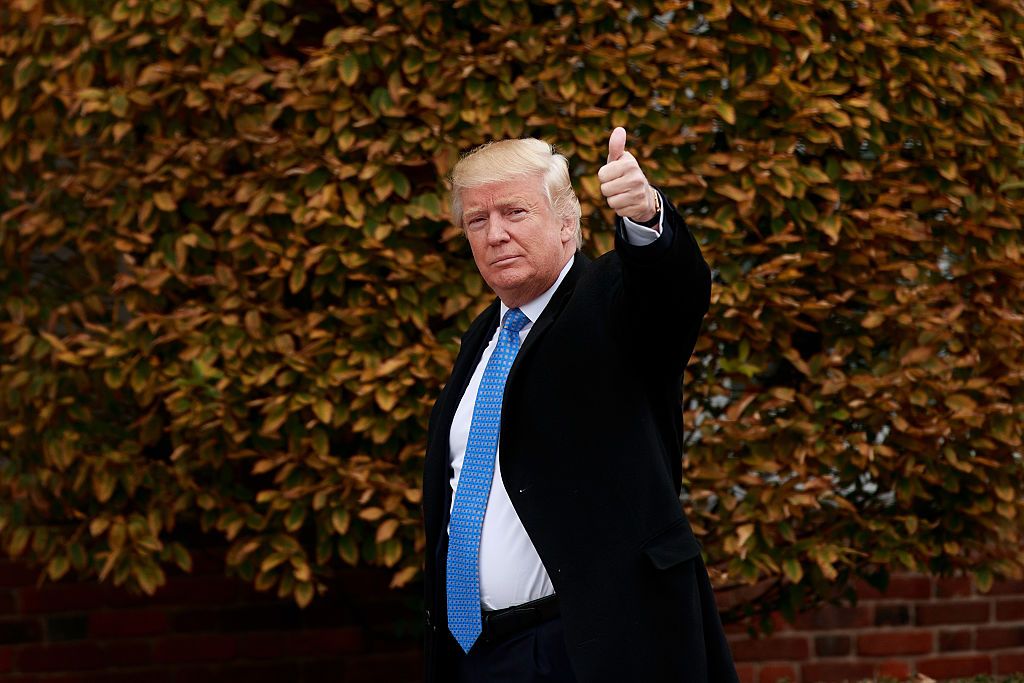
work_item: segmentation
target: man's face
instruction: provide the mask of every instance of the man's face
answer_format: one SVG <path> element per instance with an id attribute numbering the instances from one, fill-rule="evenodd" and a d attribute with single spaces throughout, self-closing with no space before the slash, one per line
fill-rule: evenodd
<path id="1" fill-rule="evenodd" d="M 507 306 L 514 308 L 529 302 L 551 287 L 574 249 L 574 227 L 570 221 L 563 221 L 554 214 L 539 177 L 525 177 L 462 190 L 463 224 L 477 267 L 483 278 Z"/>

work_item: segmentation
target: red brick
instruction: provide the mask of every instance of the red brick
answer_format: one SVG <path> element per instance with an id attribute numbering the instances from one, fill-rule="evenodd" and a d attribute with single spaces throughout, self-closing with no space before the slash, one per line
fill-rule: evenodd
<path id="1" fill-rule="evenodd" d="M 1024 626 L 1010 626 L 1012 627 L 979 628 L 977 632 L 976 645 L 977 650 L 1006 649 L 1024 646 Z"/>
<path id="2" fill-rule="evenodd" d="M 910 609 L 908 605 L 904 604 L 879 604 L 875 606 L 874 626 L 905 626 L 910 624 Z"/>
<path id="3" fill-rule="evenodd" d="M 40 587 L 23 587 L 17 591 L 17 597 L 21 612 L 28 614 L 78 612 L 90 610 L 105 606 L 110 592 L 108 587 L 89 582 L 75 584 L 47 585 Z"/>
<path id="4" fill-rule="evenodd" d="M 135 596 L 121 590 L 111 598 L 110 604 L 114 606 L 135 607 L 162 605 L 202 605 L 207 606 L 228 604 L 236 602 L 239 592 L 239 581 L 225 577 L 170 577 L 166 584 L 158 589 L 153 596 Z"/>
<path id="5" fill-rule="evenodd" d="M 224 610 L 214 608 L 205 610 L 189 609 L 176 610 L 168 615 L 171 630 L 178 633 L 224 632 Z"/>
<path id="6" fill-rule="evenodd" d="M 42 620 L 35 618 L 27 618 L 25 619 L 6 619 L 0 620 L 0 644 L 12 644 L 34 642 L 43 640 Z"/>
<path id="7" fill-rule="evenodd" d="M 807 659 L 809 655 L 809 643 L 807 637 L 788 637 L 771 637 L 756 639 L 747 639 L 730 641 L 730 645 L 734 658 L 738 661 L 793 660 L 800 660 Z"/>
<path id="8" fill-rule="evenodd" d="M 345 661 L 345 683 L 379 683 L 383 680 L 396 683 L 409 683 L 420 680 L 419 676 L 422 670 L 422 658 L 418 652 L 387 654 L 374 654 L 356 657 Z"/>
<path id="9" fill-rule="evenodd" d="M 335 665 L 332 675 L 316 679 L 305 678 L 300 674 L 302 664 L 298 662 L 271 663 L 263 662 L 258 664 L 237 662 L 214 667 L 174 668 L 172 682 L 177 683 L 273 683 L 292 682 L 305 680 L 342 681 L 348 683 L 351 679 L 340 666 Z M 390 676 L 399 668 L 385 665 L 381 667 L 381 675 L 378 681 L 409 681 L 407 677 Z"/>
<path id="10" fill-rule="evenodd" d="M 116 641 L 104 644 L 103 649 L 103 658 L 107 667 L 127 667 L 148 665 L 152 663 L 152 647 L 149 641 L 136 639 L 129 641 Z"/>
<path id="11" fill-rule="evenodd" d="M 22 563 L 3 559 L 0 563 L 0 587 L 7 588 L 13 588 L 33 585 L 41 572 L 36 569 L 32 569 Z"/>
<path id="12" fill-rule="evenodd" d="M 301 662 L 282 662 L 269 667 L 265 664 L 258 666 L 247 664 L 231 666 L 232 679 L 246 683 L 281 683 L 285 681 L 312 680 L 301 676 Z M 413 681 L 402 671 L 405 666 L 401 655 L 394 659 L 386 666 L 381 667 L 383 673 L 390 679 L 407 682 Z M 334 675 L 328 678 L 314 679 L 321 681 L 341 681 L 342 668 L 335 662 Z M 352 680 L 346 674 L 344 680 Z M 383 679 L 378 678 L 377 683 Z"/>
<path id="13" fill-rule="evenodd" d="M 932 652 L 934 637 L 932 631 L 909 631 L 902 630 L 896 631 L 866 633 L 857 637 L 857 651 L 859 655 L 872 656 L 883 656 L 925 654 Z"/>
<path id="14" fill-rule="evenodd" d="M 214 634 L 205 634 L 196 636 L 184 636 L 174 637 L 157 640 L 154 647 L 154 661 L 160 663 L 191 662 L 222 661 L 229 660 L 235 656 L 236 650 L 235 636 Z"/>
<path id="15" fill-rule="evenodd" d="M 775 633 L 789 631 L 793 631 L 793 624 L 788 621 L 780 612 L 775 612 L 770 615 L 772 626 Z"/>
<path id="16" fill-rule="evenodd" d="M 341 625 L 349 625 L 353 623 L 354 617 L 342 610 L 336 610 L 336 614 L 326 614 L 317 611 L 318 605 L 310 607 L 308 611 L 302 611 L 294 602 L 288 603 L 281 602 L 221 607 L 216 609 L 217 620 L 221 625 L 221 632 L 242 632 L 276 630 L 285 630 L 329 628 Z M 368 626 L 370 620 L 360 619 L 361 625 Z"/>
<path id="17" fill-rule="evenodd" d="M 207 547 L 201 548 L 193 549 L 191 553 L 193 559 L 191 574 L 195 576 L 215 575 L 222 576 L 224 571 L 226 556 L 226 547 Z"/>
<path id="18" fill-rule="evenodd" d="M 862 605 L 854 607 L 828 605 L 799 615 L 795 623 L 797 629 L 815 631 L 863 627 L 872 626 L 873 616 L 871 607 Z"/>
<path id="19" fill-rule="evenodd" d="M 815 644 L 815 654 L 819 657 L 828 657 L 847 656 L 851 651 L 851 637 L 844 635 L 833 635 L 831 636 L 816 636 L 814 640 Z"/>
<path id="20" fill-rule="evenodd" d="M 88 614 L 88 633 L 90 638 L 117 638 L 160 635 L 168 632 L 169 628 L 167 616 L 165 612 L 154 610 L 141 610 L 123 609 L 114 611 L 96 611 Z"/>
<path id="21" fill-rule="evenodd" d="M 755 666 L 748 664 L 736 664 L 736 670 L 740 683 L 757 683 L 755 671 Z"/>
<path id="22" fill-rule="evenodd" d="M 229 683 L 227 682 L 236 683 L 238 679 L 229 679 L 221 667 L 214 668 L 212 667 L 195 668 L 173 667 L 173 683 Z"/>
<path id="23" fill-rule="evenodd" d="M 44 679 L 46 683 L 169 683 L 170 673 L 165 671 L 157 671 L 149 669 L 136 671 L 122 671 L 104 670 L 100 672 L 84 674 L 78 673 L 57 677 L 48 677 Z"/>
<path id="24" fill-rule="evenodd" d="M 790 631 L 794 628 L 780 613 L 776 612 L 769 615 L 771 626 L 770 633 L 776 633 Z M 724 624 L 724 631 L 729 634 L 749 633 L 752 624 L 754 623 L 752 619 L 747 618 L 737 621 Z"/>
<path id="25" fill-rule="evenodd" d="M 995 673 L 1001 675 L 1017 673 L 1024 673 L 1024 653 L 1002 653 L 997 655 L 996 660 L 996 669 Z"/>
<path id="26" fill-rule="evenodd" d="M 238 642 L 238 655 L 243 658 L 264 659 L 282 657 L 304 657 L 315 656 L 327 653 L 334 655 L 357 652 L 363 649 L 362 633 L 357 628 L 339 628 L 337 629 L 307 630 L 290 632 L 267 632 L 240 634 Z"/>
<path id="27" fill-rule="evenodd" d="M 939 634 L 939 649 L 941 652 L 965 650 L 972 649 L 973 632 L 969 630 L 957 630 L 955 631 L 941 631 Z"/>
<path id="28" fill-rule="evenodd" d="M 909 662 L 898 660 L 889 660 L 879 664 L 877 674 L 881 678 L 889 678 L 902 681 L 910 678 L 912 671 Z"/>
<path id="29" fill-rule="evenodd" d="M 1011 599 L 1003 598 L 996 601 L 996 619 L 1000 621 L 1013 621 L 1024 620 L 1024 599 Z"/>
<path id="30" fill-rule="evenodd" d="M 1000 581 L 995 581 L 991 589 L 987 594 L 990 595 L 1001 595 L 1024 594 L 1024 580 L 1004 580 Z"/>
<path id="31" fill-rule="evenodd" d="M 346 681 L 344 661 L 322 660 L 302 661 L 302 675 L 301 679 L 293 677 L 285 680 L 302 680 L 308 682 L 322 682 L 329 683 L 335 681 Z M 753 669 L 752 665 L 742 665 L 737 667 L 742 683 L 757 683 L 752 679 L 748 680 L 743 677 L 743 666 Z M 420 677 L 415 677 L 408 683 L 416 683 L 420 682 Z M 274 683 L 282 683 L 281 680 Z"/>
<path id="32" fill-rule="evenodd" d="M 750 622 L 746 620 L 736 621 L 723 624 L 723 629 L 725 633 L 730 635 L 747 633 L 750 628 Z"/>
<path id="33" fill-rule="evenodd" d="M 355 652 L 362 650 L 364 645 L 361 630 L 353 627 L 324 629 L 303 632 L 305 641 L 303 654 L 312 655 L 319 653 L 328 652 L 333 654 Z"/>
<path id="34" fill-rule="evenodd" d="M 993 669 L 991 657 L 983 655 L 953 656 L 919 660 L 917 664 L 918 673 L 922 673 L 941 680 L 952 678 L 991 674 Z"/>
<path id="35" fill-rule="evenodd" d="M 803 664 L 802 669 L 803 683 L 840 683 L 850 681 L 857 681 L 874 676 L 874 665 L 868 663 L 846 662 L 820 662 L 818 663 Z"/>
<path id="36" fill-rule="evenodd" d="M 298 648 L 297 641 L 302 638 L 304 633 L 297 631 L 293 633 L 279 632 L 262 632 L 239 634 L 237 641 L 237 653 L 240 658 L 261 659 L 273 659 L 293 656 Z"/>
<path id="37" fill-rule="evenodd" d="M 870 599 L 897 599 L 920 600 L 927 599 L 932 596 L 932 580 L 927 577 L 916 575 L 893 575 L 890 579 L 885 593 L 881 593 L 862 580 L 856 584 L 856 592 L 861 598 Z"/>
<path id="38" fill-rule="evenodd" d="M 63 671 L 85 671 L 99 668 L 105 665 L 102 653 L 98 645 L 91 642 L 68 642 L 64 643 L 38 644 L 24 646 L 17 653 L 15 666 L 17 670 L 24 672 Z"/>
<path id="39" fill-rule="evenodd" d="M 955 577 L 941 578 L 937 578 L 935 596 L 941 598 L 970 596 L 973 592 L 972 587 L 972 582 L 970 577 Z"/>
<path id="40" fill-rule="evenodd" d="M 793 666 L 785 665 L 770 664 L 762 666 L 759 675 L 759 683 L 797 683 L 798 679 L 798 675 L 796 670 Z"/>
<path id="41" fill-rule="evenodd" d="M 950 624 L 983 623 L 989 621 L 989 603 L 985 601 L 945 601 L 931 604 L 920 603 L 916 604 L 916 624 L 923 626 Z"/>

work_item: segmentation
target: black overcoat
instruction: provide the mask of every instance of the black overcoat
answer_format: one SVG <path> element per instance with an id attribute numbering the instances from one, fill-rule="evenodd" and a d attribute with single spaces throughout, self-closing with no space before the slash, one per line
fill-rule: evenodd
<path id="1" fill-rule="evenodd" d="M 511 501 L 548 572 L 559 597 L 569 658 L 580 683 L 731 683 L 737 679 L 698 544 L 680 505 L 682 438 L 682 377 L 710 301 L 710 272 L 698 246 L 674 207 L 666 201 L 662 235 L 651 245 L 634 246 L 624 240 L 619 218 L 614 250 L 593 261 L 578 252 L 572 266 L 520 348 L 504 389 L 498 466 Z M 448 683 L 443 652 L 447 635 L 444 579 L 447 519 L 450 505 L 449 430 L 456 408 L 499 318 L 497 299 L 469 326 L 452 373 L 431 414 L 424 477 L 423 500 L 426 537 L 425 587 L 427 683 Z"/>

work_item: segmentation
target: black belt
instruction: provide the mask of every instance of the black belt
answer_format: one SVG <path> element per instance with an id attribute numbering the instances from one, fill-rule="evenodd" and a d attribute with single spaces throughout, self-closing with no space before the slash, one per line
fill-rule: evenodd
<path id="1" fill-rule="evenodd" d="M 553 594 L 540 599 L 518 605 L 494 611 L 482 610 L 482 632 L 480 638 L 486 642 L 495 642 L 558 617 L 560 613 L 557 596 Z"/>

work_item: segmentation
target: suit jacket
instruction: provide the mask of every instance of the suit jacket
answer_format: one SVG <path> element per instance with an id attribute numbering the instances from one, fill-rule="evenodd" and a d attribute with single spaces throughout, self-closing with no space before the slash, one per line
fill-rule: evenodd
<path id="1" fill-rule="evenodd" d="M 498 464 L 510 499 L 550 576 L 559 598 L 569 658 L 580 683 L 733 682 L 737 679 L 698 544 L 681 508 L 682 378 L 710 300 L 710 270 L 676 208 L 665 201 L 662 235 L 652 245 L 633 246 L 624 239 L 622 219 L 618 219 L 615 249 L 592 262 L 580 253 L 520 348 L 504 389 Z M 448 683 L 444 654 L 447 635 L 445 576 L 449 498 L 449 429 L 458 404 L 499 318 L 497 300 L 469 326 L 450 378 L 431 413 L 424 477 L 423 501 L 426 536 L 425 589 L 427 683 Z"/>

